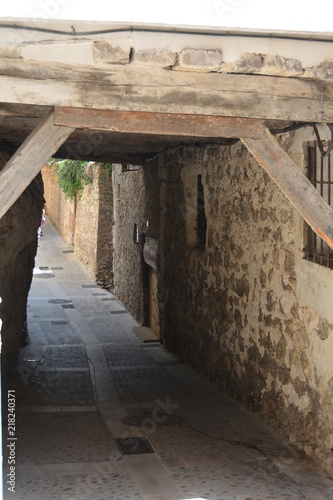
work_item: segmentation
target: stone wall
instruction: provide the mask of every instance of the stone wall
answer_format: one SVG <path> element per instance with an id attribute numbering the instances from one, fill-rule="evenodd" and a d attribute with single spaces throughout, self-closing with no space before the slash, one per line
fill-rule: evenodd
<path id="1" fill-rule="evenodd" d="M 22 328 L 26 318 L 27 298 L 31 283 L 35 257 L 37 249 L 37 230 L 40 225 L 43 205 L 43 184 L 41 175 L 38 175 L 4 216 L 0 219 L 0 296 L 2 300 L 0 307 L 0 315 L 2 322 L 2 344 L 1 365 L 2 373 L 6 374 L 15 362 L 22 344 Z M 2 153 L 0 157 L 0 170 L 2 169 L 10 157 Z"/>
<path id="2" fill-rule="evenodd" d="M 56 175 L 56 167 L 45 166 L 42 171 L 45 187 L 46 210 L 49 217 L 67 244 L 74 244 L 76 254 L 85 265 L 94 279 L 102 286 L 109 288 L 113 286 L 113 238 L 112 234 L 113 226 L 113 204 L 112 177 L 105 164 L 94 164 L 90 165 L 90 175 L 93 182 L 85 187 L 81 199 L 75 203 L 66 200 L 64 193 L 60 190 Z"/>
<path id="3" fill-rule="evenodd" d="M 158 307 L 162 308 L 160 297 L 160 290 L 163 289 L 160 268 L 154 269 L 151 263 L 146 263 L 143 254 L 144 245 L 150 237 L 158 244 L 160 233 L 160 180 L 154 163 L 143 166 L 130 166 L 114 165 L 113 174 L 115 226 L 114 231 L 114 271 L 115 293 L 117 297 L 141 324 L 151 327 L 156 337 L 160 336 L 159 326 Z M 139 242 L 134 244 L 134 224 L 138 225 Z M 149 315 L 149 308 L 153 309 Z"/>
<path id="4" fill-rule="evenodd" d="M 144 323 L 144 302 L 143 281 L 142 246 L 143 242 L 142 237 L 146 229 L 144 214 L 146 201 L 145 196 L 145 189 L 144 172 L 142 167 L 136 167 L 132 170 L 123 169 L 121 165 L 114 165 L 113 172 L 114 200 L 114 216 L 115 220 L 114 237 L 114 287 L 116 296 L 139 322 Z M 138 224 L 139 242 L 134 244 L 134 224 Z"/>
<path id="5" fill-rule="evenodd" d="M 242 145 L 238 143 L 230 147 L 185 148 L 169 151 L 147 163 L 140 173 L 124 174 L 118 180 L 122 197 L 118 200 L 122 218 L 117 238 L 118 259 L 126 270 L 121 279 L 116 276 L 117 292 L 130 310 L 135 313 L 141 303 L 142 286 L 138 279 L 140 254 L 131 241 L 133 223 L 138 220 L 146 236 L 158 239 L 160 246 L 158 277 L 158 295 L 161 336 L 167 347 L 250 409 L 261 414 L 267 422 L 286 434 L 332 473 L 333 421 L 333 314 L 332 310 L 333 284 L 332 271 L 302 259 L 303 221 L 282 193 Z M 206 245 L 199 245 L 195 237 L 197 224 L 196 187 L 198 174 L 202 179 L 207 223 Z M 305 130 L 281 137 L 283 146 L 302 170 L 303 166 L 303 142 L 314 137 Z"/>
<path id="6" fill-rule="evenodd" d="M 65 242 L 65 243 L 70 245 L 74 244 L 74 210 L 73 203 L 66 199 L 64 193 L 60 190 L 56 174 L 56 166 L 45 166 L 42 170 L 42 175 L 44 183 L 46 206 L 46 213 L 54 225 L 58 230 Z"/>
<path id="7" fill-rule="evenodd" d="M 85 186 L 82 196 L 76 204 L 76 212 L 74 237 L 75 253 L 85 265 L 95 280 L 97 265 L 97 246 L 98 230 L 99 208 L 99 193 L 98 182 L 99 178 L 98 167 L 95 166 L 90 169 L 90 172 L 92 183 Z"/>
<path id="8" fill-rule="evenodd" d="M 302 266 L 301 257 L 302 242 L 299 237 L 299 217 L 283 195 L 242 146 L 238 144 L 230 149 L 210 149 L 195 152 L 187 151 L 175 168 L 168 171 L 168 208 L 164 248 L 166 257 L 165 268 L 165 284 L 167 292 L 165 307 L 165 339 L 167 344 L 185 360 L 253 410 L 259 412 L 270 422 L 286 433 L 294 441 L 302 445 L 309 455 L 316 455 L 331 469 L 330 452 L 333 442 L 331 414 L 332 380 L 333 370 L 323 371 L 321 357 L 327 358 L 327 349 L 333 354 L 333 326 L 313 308 L 301 307 L 297 294 L 297 277 L 296 266 Z M 207 248 L 187 244 L 191 206 L 186 198 L 189 179 L 200 167 L 204 186 L 207 221 Z M 331 276 L 330 293 L 332 297 L 333 283 L 331 271 L 325 270 Z M 175 162 L 173 158 L 167 158 L 167 164 Z"/>
<path id="9" fill-rule="evenodd" d="M 99 175 L 98 181 L 99 197 L 99 209 L 98 226 L 97 249 L 96 276 L 96 282 L 101 286 L 107 288 L 113 288 L 114 277 L 113 264 L 114 251 L 113 242 L 114 217 L 113 204 L 113 197 L 112 174 L 104 164 L 101 163 L 98 171 Z"/>

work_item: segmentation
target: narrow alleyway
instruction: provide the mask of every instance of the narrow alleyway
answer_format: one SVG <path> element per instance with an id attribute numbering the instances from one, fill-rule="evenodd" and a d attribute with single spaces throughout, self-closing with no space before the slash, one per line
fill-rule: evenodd
<path id="1" fill-rule="evenodd" d="M 287 441 L 263 425 L 257 416 L 242 407 L 163 350 L 158 343 L 146 342 L 132 330 L 137 324 L 113 295 L 97 287 L 73 253 L 64 243 L 48 220 L 40 243 L 28 308 L 30 344 L 22 349 L 19 363 L 4 383 L 3 404 L 6 408 L 8 391 L 15 391 L 16 413 L 15 468 L 16 493 L 9 492 L 5 476 L 4 492 L 5 498 L 37 500 L 100 500 L 149 499 L 153 500 L 230 499 L 311 499 L 316 500 L 333 498 L 333 482 L 298 450 L 288 445 Z M 4 426 L 3 436 L 6 446 L 10 430 Z M 8 471 L 8 458 L 4 456 L 5 475 Z M 123 448 L 121 452 L 116 441 L 120 437 Z"/>

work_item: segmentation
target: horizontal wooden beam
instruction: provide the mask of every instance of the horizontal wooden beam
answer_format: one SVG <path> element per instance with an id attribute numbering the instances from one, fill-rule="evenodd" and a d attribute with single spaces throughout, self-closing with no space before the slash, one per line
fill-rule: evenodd
<path id="1" fill-rule="evenodd" d="M 200 138 L 233 138 L 246 137 L 259 138 L 263 121 L 259 120 L 243 118 L 211 116 L 162 113 L 124 111 L 111 111 L 64 107 L 56 107 L 54 111 L 56 125 L 67 126 L 74 128 L 98 130 L 123 133 Z"/>
<path id="2" fill-rule="evenodd" d="M 272 135 L 266 127 L 263 127 L 261 139 L 241 138 L 242 141 L 257 161 L 280 188 L 289 200 L 315 232 L 333 249 L 333 208 L 328 205 L 323 198 Z"/>
<path id="3" fill-rule="evenodd" d="M 29 136 L 9 161 L 0 173 L 0 219 L 7 212 L 40 171 L 45 164 L 66 140 L 74 129 L 69 127 L 54 126 L 54 115 L 51 111 L 46 117 Z"/>
<path id="4" fill-rule="evenodd" d="M 35 105 L 73 107 L 93 109 L 185 114 L 197 114 L 209 116 L 224 116 L 276 120 L 316 122 L 333 121 L 333 83 L 329 81 L 254 75 L 184 72 L 147 66 L 143 68 L 134 64 L 97 68 L 78 66 L 72 67 L 55 63 L 0 59 L 0 98 L 3 103 L 18 103 Z"/>

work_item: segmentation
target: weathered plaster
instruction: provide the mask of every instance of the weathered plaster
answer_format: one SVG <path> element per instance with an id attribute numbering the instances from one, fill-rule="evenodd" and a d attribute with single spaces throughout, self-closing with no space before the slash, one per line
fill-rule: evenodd
<path id="1" fill-rule="evenodd" d="M 193 71 L 233 73 L 247 73 L 295 77 L 329 79 L 333 78 L 332 42 L 329 36 L 304 33 L 272 32 L 242 30 L 186 29 L 183 34 L 179 28 L 172 33 L 165 32 L 165 28 L 157 25 L 145 31 L 141 25 L 138 30 L 122 24 L 56 21 L 48 21 L 48 28 L 68 32 L 68 35 L 29 30 L 3 29 L 0 48 L 0 55 L 5 58 L 64 64 L 85 67 L 94 65 L 101 68 L 116 64 L 127 65 L 132 64 L 173 69 L 179 71 Z M 22 24 L 38 27 L 39 20 L 21 20 Z M 19 25 L 20 21 L 16 19 L 15 26 Z"/>
<path id="2" fill-rule="evenodd" d="M 296 266 L 296 271 L 298 279 L 297 284 L 297 295 L 300 305 L 313 308 L 330 323 L 333 323 L 333 299 L 332 292 L 333 271 L 310 262 L 305 262 L 301 260 L 298 260 Z"/>

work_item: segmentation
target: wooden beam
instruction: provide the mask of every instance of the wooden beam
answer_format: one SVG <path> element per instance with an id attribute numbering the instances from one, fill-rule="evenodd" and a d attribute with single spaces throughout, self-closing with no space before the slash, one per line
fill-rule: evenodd
<path id="1" fill-rule="evenodd" d="M 263 127 L 261 139 L 241 138 L 243 143 L 258 162 L 279 187 L 305 220 L 320 237 L 333 249 L 333 208 L 329 206 L 318 192 L 289 156 L 279 144 L 266 127 Z"/>
<path id="2" fill-rule="evenodd" d="M 66 140 L 74 129 L 69 127 L 54 126 L 54 115 L 51 111 L 46 117 L 29 136 L 9 161 L 0 173 L 0 219 L 7 212 L 40 171 L 43 166 Z"/>
<path id="3" fill-rule="evenodd" d="M 1 94 L 0 98 L 3 103 L 18 103 L 35 105 L 75 107 L 93 109 L 166 113 L 193 114 L 293 121 L 305 121 L 310 122 L 333 121 L 333 82 L 320 80 L 253 75 L 185 72 L 132 64 L 93 68 L 78 65 L 73 67 L 61 64 L 19 60 L 0 59 L 0 82 Z"/>
<path id="4" fill-rule="evenodd" d="M 92 129 L 113 132 L 136 134 L 163 135 L 180 137 L 211 138 L 233 138 L 246 137 L 259 138 L 263 121 L 254 119 L 227 117 L 162 113 L 137 112 L 125 111 L 111 111 L 64 107 L 55 107 L 55 125 L 67 126 L 82 129 Z"/>

